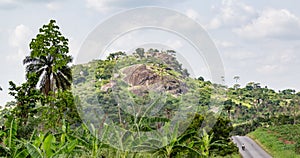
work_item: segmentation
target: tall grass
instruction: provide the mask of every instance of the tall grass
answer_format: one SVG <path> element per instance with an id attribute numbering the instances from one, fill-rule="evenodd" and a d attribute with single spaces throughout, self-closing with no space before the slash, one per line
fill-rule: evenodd
<path id="1" fill-rule="evenodd" d="M 249 134 L 247 134 L 257 142 L 267 151 L 275 158 L 300 158 L 300 155 L 295 154 L 295 144 L 297 139 L 299 139 L 299 134 L 300 130 L 299 126 L 291 125 L 282 125 L 284 126 L 279 126 L 267 128 L 259 128 L 255 131 Z M 289 142 L 293 144 L 286 143 Z"/>

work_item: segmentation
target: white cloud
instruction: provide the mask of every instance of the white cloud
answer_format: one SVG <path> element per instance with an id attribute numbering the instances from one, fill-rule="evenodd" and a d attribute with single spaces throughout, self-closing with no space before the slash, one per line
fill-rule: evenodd
<path id="1" fill-rule="evenodd" d="M 16 47 L 20 47 L 24 45 L 25 42 L 29 42 L 27 41 L 26 41 L 30 36 L 32 33 L 32 31 L 26 26 L 22 24 L 21 24 L 17 26 L 12 33 L 10 37 L 10 41 L 9 42 L 12 46 Z"/>
<path id="2" fill-rule="evenodd" d="M 233 42 L 227 41 L 215 40 L 216 45 L 221 48 L 227 48 L 236 46 Z"/>
<path id="3" fill-rule="evenodd" d="M 13 0 L 1 0 L 0 3 L 0 5 L 3 5 L 15 3 L 15 1 Z"/>
<path id="4" fill-rule="evenodd" d="M 185 1 L 186 0 L 163 0 L 165 1 L 159 0 L 86 0 L 86 7 L 90 9 L 93 9 L 100 12 L 106 12 L 114 9 L 118 9 L 131 8 L 144 6 L 155 5 L 166 5 L 170 6 L 172 4 L 177 3 L 181 3 Z"/>
<path id="5" fill-rule="evenodd" d="M 45 3 L 50 1 L 52 0 L 0 0 L 0 9 L 13 9 L 23 4 L 30 3 L 36 3 L 34 2 L 41 3 Z"/>
<path id="6" fill-rule="evenodd" d="M 26 52 L 29 51 L 29 43 L 31 39 L 32 35 L 33 32 L 26 26 L 22 24 L 20 24 L 10 33 L 9 42 L 10 46 L 17 48 L 17 53 L 12 53 L 5 58 L 8 60 L 22 60 L 25 56 Z"/>
<path id="7" fill-rule="evenodd" d="M 197 13 L 196 11 L 192 9 L 188 9 L 187 11 L 186 9 L 186 15 L 190 18 L 194 20 L 197 20 L 199 17 L 198 11 Z"/>
<path id="8" fill-rule="evenodd" d="M 235 30 L 235 31 L 239 36 L 250 39 L 265 38 L 276 38 L 293 39 L 297 37 L 299 38 L 300 36 L 300 19 L 289 11 L 285 9 L 277 9 L 270 8 L 263 10 L 259 16 L 259 17 L 252 21 L 253 22 L 240 28 Z"/>
<path id="9" fill-rule="evenodd" d="M 211 20 L 208 25 L 205 26 L 205 28 L 210 29 L 214 29 L 219 28 L 222 24 L 221 20 L 217 19 L 219 18 L 215 18 Z"/>
<path id="10" fill-rule="evenodd" d="M 296 54 L 297 50 L 293 50 L 289 49 L 287 50 L 283 50 L 281 54 L 279 56 L 279 61 L 284 64 L 293 63 L 295 59 L 299 58 L 296 56 Z"/>
<path id="11" fill-rule="evenodd" d="M 168 41 L 167 39 L 166 45 L 175 50 L 177 50 L 183 47 L 183 43 L 179 40 L 173 40 L 169 39 Z"/>
<path id="12" fill-rule="evenodd" d="M 51 2 L 46 4 L 47 9 L 54 11 L 61 9 L 61 4 L 57 2 Z"/>
<path id="13" fill-rule="evenodd" d="M 223 0 L 221 6 L 219 7 L 213 6 L 213 8 L 212 9 L 216 11 L 217 15 L 212 19 L 206 27 L 206 28 L 211 29 L 216 29 L 222 26 L 239 26 L 244 24 L 250 21 L 253 17 L 257 16 L 257 13 L 254 8 L 241 2 L 242 1 L 234 0 Z"/>
<path id="14" fill-rule="evenodd" d="M 17 3 L 13 0 L 0 0 L 0 9 L 11 9 L 17 7 Z"/>
<path id="15" fill-rule="evenodd" d="M 267 74 L 272 74 L 277 73 L 282 71 L 282 67 L 279 66 L 275 64 L 270 65 L 268 64 L 266 65 L 264 65 L 257 68 L 256 71 L 260 73 Z"/>
<path id="16" fill-rule="evenodd" d="M 224 53 L 225 57 L 226 57 L 232 60 L 241 62 L 245 62 L 245 60 L 249 60 L 257 58 L 259 55 L 257 53 L 247 50 L 237 49 L 233 49 L 235 50 L 230 50 L 224 51 Z"/>
<path id="17" fill-rule="evenodd" d="M 109 0 L 86 0 L 86 7 L 88 8 L 95 9 L 95 10 L 104 12 L 110 9 L 111 8 L 106 5 L 108 2 L 109 4 Z"/>

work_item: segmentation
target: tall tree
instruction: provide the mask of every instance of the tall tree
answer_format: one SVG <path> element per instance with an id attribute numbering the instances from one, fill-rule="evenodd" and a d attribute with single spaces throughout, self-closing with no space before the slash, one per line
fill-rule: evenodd
<path id="1" fill-rule="evenodd" d="M 138 48 L 137 47 L 136 52 L 139 56 L 141 58 L 142 58 L 146 55 L 145 54 L 144 48 Z"/>
<path id="2" fill-rule="evenodd" d="M 228 101 L 227 99 L 224 103 L 224 109 L 227 111 L 229 119 L 231 119 L 231 111 L 233 107 L 235 104 L 230 98 Z"/>
<path id="3" fill-rule="evenodd" d="M 60 89 L 65 90 L 70 88 L 72 79 L 71 68 L 67 65 L 72 61 L 72 57 L 68 54 L 69 50 L 68 45 L 68 39 L 63 36 L 59 30 L 59 27 L 55 24 L 55 20 L 50 20 L 49 24 L 43 26 L 39 31 L 40 33 L 31 41 L 30 46 L 31 51 L 30 56 L 26 56 L 23 62 L 26 67 L 27 77 L 33 73 L 39 78 L 40 88 L 43 94 L 48 95 L 50 91 L 55 92 L 53 91 Z"/>
<path id="4" fill-rule="evenodd" d="M 239 76 L 234 76 L 234 78 L 233 78 L 236 82 L 237 83 L 240 78 Z"/>

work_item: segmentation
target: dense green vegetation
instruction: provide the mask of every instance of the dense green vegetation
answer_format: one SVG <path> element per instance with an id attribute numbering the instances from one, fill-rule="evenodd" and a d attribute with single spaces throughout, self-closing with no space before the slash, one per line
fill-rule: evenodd
<path id="1" fill-rule="evenodd" d="M 300 154 L 300 125 L 299 124 L 295 125 L 288 125 L 272 126 L 268 128 L 259 128 L 253 132 L 248 135 L 253 138 L 257 141 L 263 146 L 275 157 L 280 158 L 280 157 L 293 158 L 300 157 L 299 152 Z"/>
<path id="2" fill-rule="evenodd" d="M 239 77 L 235 76 L 236 83 L 232 88 L 207 81 L 202 77 L 194 78 L 189 77 L 189 72 L 176 60 L 176 52 L 171 50 L 161 51 L 154 49 L 145 50 L 140 47 L 130 54 L 122 52 L 111 53 L 105 60 L 95 60 L 85 64 L 70 66 L 73 58 L 69 55 L 68 40 L 60 32 L 53 19 L 48 24 L 43 26 L 37 36 L 30 43 L 30 55 L 25 58 L 23 62 L 26 69 L 26 82 L 18 85 L 10 81 L 9 94 L 14 97 L 13 101 L 7 103 L 0 113 L 0 157 L 213 157 L 230 156 L 238 157 L 238 149 L 230 140 L 230 136 L 246 134 L 258 128 L 252 135 L 261 140 L 265 137 L 257 137 L 259 132 L 268 136 L 264 130 L 275 132 L 280 139 L 296 142 L 283 148 L 273 148 L 279 152 L 283 150 L 292 150 L 299 154 L 299 139 L 297 131 L 299 121 L 300 95 L 295 90 L 289 89 L 277 92 L 266 87 L 262 88 L 259 83 L 250 82 L 243 88 L 238 83 Z M 289 124 L 283 128 L 295 130 L 293 134 L 286 135 L 275 126 Z M 150 137 L 144 133 L 151 133 Z M 270 139 L 276 136 L 265 138 Z"/>
<path id="3" fill-rule="evenodd" d="M 234 134 L 243 135 L 255 130 L 258 127 L 267 127 L 271 125 L 298 124 L 300 117 L 299 113 L 300 105 L 300 93 L 292 89 L 288 89 L 277 92 L 273 90 L 266 87 L 261 87 L 259 83 L 249 82 L 245 87 L 241 88 L 228 88 L 227 95 L 228 100 L 225 103 L 225 109 L 228 110 L 226 115 L 230 117 L 233 122 L 235 127 Z"/>

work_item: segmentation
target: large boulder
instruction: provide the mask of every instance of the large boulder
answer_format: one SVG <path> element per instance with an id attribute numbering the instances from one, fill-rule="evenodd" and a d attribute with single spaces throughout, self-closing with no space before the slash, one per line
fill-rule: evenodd
<path id="1" fill-rule="evenodd" d="M 179 94 L 187 92 L 185 84 L 178 79 L 174 76 L 170 75 L 160 75 L 153 71 L 153 68 L 144 64 L 137 64 L 127 67 L 124 68 L 120 71 L 123 77 L 122 80 L 129 85 L 128 89 L 135 94 L 140 96 L 146 94 L 150 91 L 159 92 L 168 92 L 172 94 Z M 106 91 L 110 88 L 113 88 L 116 84 L 117 83 L 112 80 L 111 82 L 107 84 L 102 86 L 101 90 Z"/>

